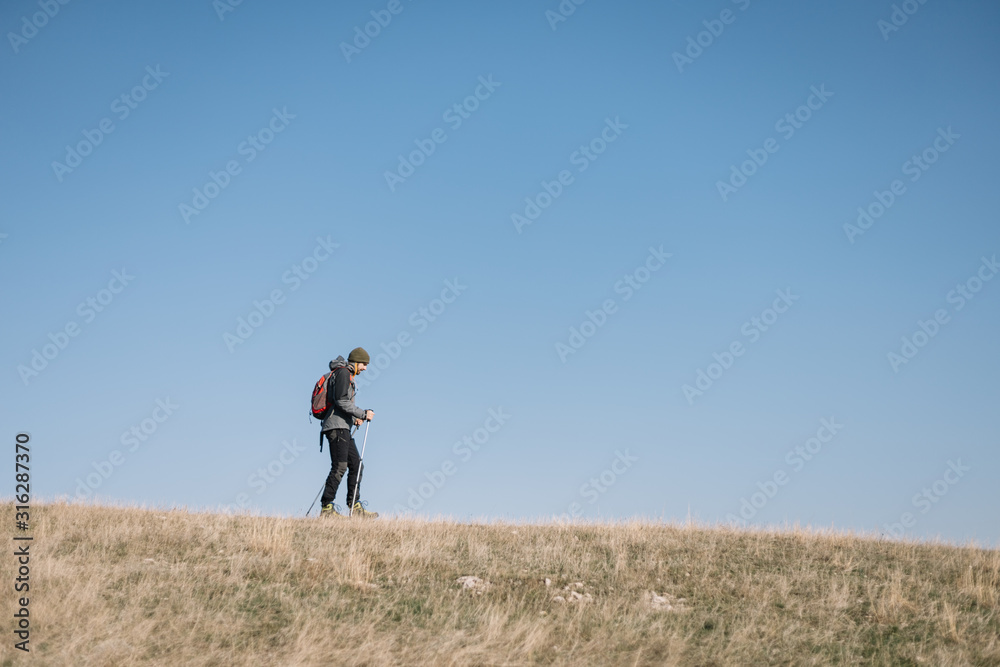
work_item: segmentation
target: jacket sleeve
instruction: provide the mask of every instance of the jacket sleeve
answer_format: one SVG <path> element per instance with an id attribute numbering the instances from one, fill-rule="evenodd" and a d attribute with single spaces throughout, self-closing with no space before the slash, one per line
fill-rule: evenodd
<path id="1" fill-rule="evenodd" d="M 365 418 L 366 412 L 357 407 L 353 399 L 349 394 L 350 384 L 350 373 L 347 369 L 337 370 L 334 376 L 334 403 L 338 411 L 361 419 Z"/>

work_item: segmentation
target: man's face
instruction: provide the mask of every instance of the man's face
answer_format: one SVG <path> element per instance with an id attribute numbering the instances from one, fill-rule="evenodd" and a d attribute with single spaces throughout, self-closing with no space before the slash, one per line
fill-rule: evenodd
<path id="1" fill-rule="evenodd" d="M 356 364 L 356 368 L 358 375 L 362 372 L 367 369 L 367 364 L 359 362 L 357 362 Z"/>

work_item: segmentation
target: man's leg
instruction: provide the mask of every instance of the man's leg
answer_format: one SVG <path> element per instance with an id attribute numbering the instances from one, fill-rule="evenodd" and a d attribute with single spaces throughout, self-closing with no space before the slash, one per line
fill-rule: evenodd
<path id="1" fill-rule="evenodd" d="M 353 438 L 348 439 L 349 444 L 345 446 L 347 466 L 349 471 L 348 474 L 348 501 L 347 506 L 349 510 L 353 508 L 355 504 L 360 498 L 360 481 L 363 471 L 363 467 L 358 450 Z M 354 497 L 356 488 L 356 497 Z"/>
<path id="2" fill-rule="evenodd" d="M 321 505 L 325 506 L 334 502 L 341 480 L 348 468 L 348 445 L 353 443 L 349 435 L 349 429 L 334 429 L 326 432 L 331 460 L 331 467 L 322 496 Z"/>

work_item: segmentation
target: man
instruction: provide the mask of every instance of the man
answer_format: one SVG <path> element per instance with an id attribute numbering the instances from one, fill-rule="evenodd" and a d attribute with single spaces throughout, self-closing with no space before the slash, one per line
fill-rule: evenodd
<path id="1" fill-rule="evenodd" d="M 321 516 L 341 516 L 334 510 L 333 503 L 344 473 L 348 472 L 347 506 L 351 515 L 369 518 L 377 517 L 378 513 L 366 511 L 360 500 L 360 480 L 363 470 L 359 453 L 351 433 L 351 425 L 360 426 L 363 421 L 371 421 L 374 416 L 373 410 L 360 410 L 354 402 L 356 390 L 354 379 L 357 374 L 364 371 L 370 361 L 370 356 L 363 348 L 359 347 L 351 351 L 346 362 L 341 355 L 330 363 L 331 375 L 328 390 L 331 408 L 329 416 L 322 423 L 322 431 L 327 437 L 331 459 L 331 469 L 323 492 Z"/>

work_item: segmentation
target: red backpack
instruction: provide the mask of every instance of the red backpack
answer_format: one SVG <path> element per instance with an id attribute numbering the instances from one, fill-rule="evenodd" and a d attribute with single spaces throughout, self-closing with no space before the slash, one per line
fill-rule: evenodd
<path id="1" fill-rule="evenodd" d="M 328 401 L 329 393 L 328 389 L 330 380 L 336 371 L 331 371 L 323 376 L 316 384 L 312 392 L 311 409 L 311 416 L 323 422 L 329 416 L 332 406 Z"/>

